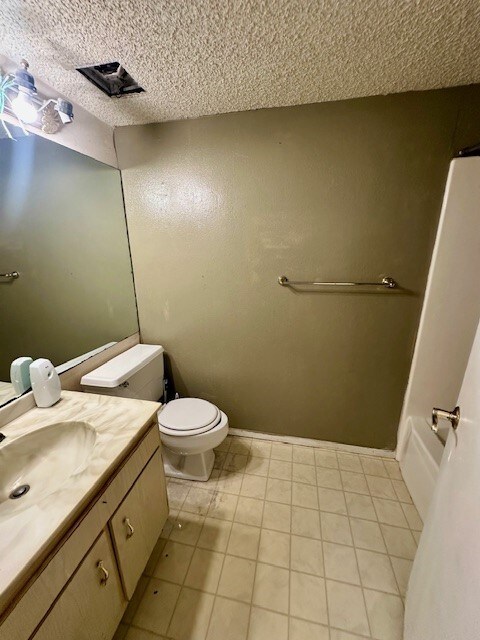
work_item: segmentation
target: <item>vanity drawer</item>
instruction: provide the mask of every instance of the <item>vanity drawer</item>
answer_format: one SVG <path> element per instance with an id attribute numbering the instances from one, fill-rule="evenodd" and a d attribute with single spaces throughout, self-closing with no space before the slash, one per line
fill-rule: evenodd
<path id="1" fill-rule="evenodd" d="M 116 565 L 114 554 L 107 531 L 103 531 L 84 559 L 68 584 L 34 635 L 32 640 L 105 640 L 111 638 L 122 617 L 126 603 Z"/>
<path id="2" fill-rule="evenodd" d="M 111 519 L 109 524 L 126 597 L 130 599 L 160 534 L 168 514 L 168 508 L 165 479 L 160 449 L 157 449 L 141 474 Z"/>

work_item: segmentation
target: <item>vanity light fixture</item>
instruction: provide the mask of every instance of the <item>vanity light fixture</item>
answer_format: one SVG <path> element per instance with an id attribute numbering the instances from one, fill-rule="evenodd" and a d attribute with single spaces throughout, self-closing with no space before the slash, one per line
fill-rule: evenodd
<path id="1" fill-rule="evenodd" d="M 45 98 L 38 95 L 33 75 L 28 71 L 29 63 L 23 58 L 14 75 L 0 76 L 0 121 L 8 136 L 13 138 L 1 116 L 4 112 L 14 116 L 26 134 L 28 134 L 23 125 L 27 124 L 41 128 L 45 133 L 51 134 L 56 132 L 64 125 L 73 122 L 73 105 L 68 101 L 61 98 Z"/>

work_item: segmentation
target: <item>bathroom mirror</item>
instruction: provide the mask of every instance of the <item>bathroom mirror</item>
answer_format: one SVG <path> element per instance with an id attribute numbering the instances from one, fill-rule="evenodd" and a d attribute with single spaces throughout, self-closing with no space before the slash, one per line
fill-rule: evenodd
<path id="1" fill-rule="evenodd" d="M 64 369 L 78 363 L 79 356 L 123 339 L 138 331 L 137 314 L 120 172 L 116 169 L 47 139 L 34 135 L 23 135 L 21 130 L 14 130 L 15 140 L 4 137 L 0 138 L 0 274 L 18 272 L 18 278 L 0 276 L 0 405 L 16 397 L 10 382 L 10 363 L 19 356 L 46 357 L 56 366 L 66 363 Z"/>

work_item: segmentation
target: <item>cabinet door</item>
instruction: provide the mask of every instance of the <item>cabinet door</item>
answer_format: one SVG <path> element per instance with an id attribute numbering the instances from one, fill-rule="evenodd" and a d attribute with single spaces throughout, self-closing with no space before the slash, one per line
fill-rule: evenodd
<path id="1" fill-rule="evenodd" d="M 168 509 L 164 471 L 160 450 L 158 449 L 144 469 L 110 521 L 110 527 L 125 593 L 128 599 L 132 597 L 134 590 L 160 534 L 168 514 Z"/>
<path id="2" fill-rule="evenodd" d="M 70 581 L 34 635 L 32 640 L 110 640 L 115 632 L 127 604 L 122 589 L 113 551 L 108 533 L 104 531 L 85 557 Z"/>

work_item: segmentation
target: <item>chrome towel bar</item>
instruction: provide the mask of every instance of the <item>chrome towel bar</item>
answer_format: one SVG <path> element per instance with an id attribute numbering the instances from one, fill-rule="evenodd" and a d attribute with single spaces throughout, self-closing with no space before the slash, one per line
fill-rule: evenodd
<path id="1" fill-rule="evenodd" d="M 398 283 L 391 277 L 387 276 L 383 278 L 380 282 L 329 282 L 307 281 L 292 281 L 287 278 L 287 276 L 280 276 L 278 279 L 278 283 L 282 286 L 314 286 L 337 287 L 355 287 L 359 286 L 364 287 L 383 287 L 387 289 L 393 289 L 398 287 Z"/>
<path id="2" fill-rule="evenodd" d="M 15 271 L 11 271 L 13 272 L 4 273 L 0 273 L 0 278 L 16 279 L 19 278 L 19 272 Z"/>

